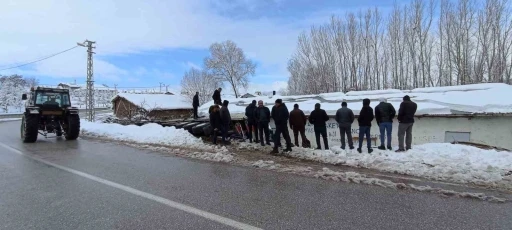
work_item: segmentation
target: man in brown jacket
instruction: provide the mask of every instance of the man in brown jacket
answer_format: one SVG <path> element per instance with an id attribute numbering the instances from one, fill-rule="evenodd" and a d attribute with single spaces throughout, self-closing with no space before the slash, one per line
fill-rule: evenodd
<path id="1" fill-rule="evenodd" d="M 305 144 L 303 143 L 308 142 L 308 141 L 305 135 L 305 127 L 307 120 L 307 119 L 305 115 L 302 110 L 299 109 L 299 105 L 295 104 L 293 109 L 290 113 L 289 121 L 290 127 L 293 131 L 294 136 L 295 146 L 299 147 L 298 140 L 298 134 L 300 133 L 303 145 Z"/>

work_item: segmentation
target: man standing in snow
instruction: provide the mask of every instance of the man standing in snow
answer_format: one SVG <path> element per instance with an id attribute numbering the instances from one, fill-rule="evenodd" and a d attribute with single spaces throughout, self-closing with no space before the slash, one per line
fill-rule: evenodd
<path id="1" fill-rule="evenodd" d="M 229 101 L 225 100 L 224 99 L 222 106 L 222 107 L 220 110 L 221 121 L 222 141 L 224 145 L 228 144 L 226 140 L 227 136 L 227 133 L 229 129 L 229 127 L 231 123 L 231 117 L 228 108 Z"/>
<path id="2" fill-rule="evenodd" d="M 214 100 L 214 104 L 219 105 L 221 105 L 222 100 L 221 99 L 221 94 L 222 88 L 217 89 L 215 90 L 213 95 L 212 98 Z"/>
<path id="3" fill-rule="evenodd" d="M 212 133 L 213 139 L 213 144 L 216 145 L 217 143 L 217 136 L 220 129 L 221 131 L 221 119 L 218 105 L 213 105 L 212 112 L 211 110 L 210 117 L 210 122 Z"/>
<path id="4" fill-rule="evenodd" d="M 371 137 L 370 135 L 371 123 L 374 118 L 374 115 L 373 110 L 370 106 L 370 99 L 366 98 L 363 101 L 363 106 L 361 110 L 358 118 L 359 128 L 359 146 L 357 150 L 360 153 L 362 153 L 362 149 L 363 139 L 365 135 L 366 137 L 368 152 L 369 153 L 373 152 L 373 149 L 371 147 Z"/>
<path id="5" fill-rule="evenodd" d="M 303 147 L 306 142 L 308 142 L 306 137 L 305 134 L 305 127 L 307 120 L 307 119 L 303 111 L 299 109 L 299 105 L 295 104 L 293 109 L 290 113 L 289 121 L 290 127 L 293 131 L 294 136 L 294 140 L 295 146 L 299 146 L 298 141 L 298 134 L 300 133 L 303 145 Z"/>
<path id="6" fill-rule="evenodd" d="M 286 142 L 286 149 L 283 151 L 287 152 L 292 151 L 291 146 L 291 142 L 288 127 L 289 112 L 287 108 L 284 104 L 280 98 L 275 101 L 275 106 L 273 107 L 271 112 L 271 116 L 274 120 L 275 125 L 276 127 L 276 131 L 274 135 L 274 148 L 271 154 L 275 154 L 279 153 L 278 149 L 280 141 L 280 136 L 282 133 Z"/>
<path id="7" fill-rule="evenodd" d="M 316 149 L 320 150 L 321 148 L 320 139 L 320 135 L 322 136 L 324 144 L 325 150 L 329 149 L 329 147 L 327 137 L 327 132 L 326 123 L 329 119 L 328 115 L 327 115 L 326 111 L 320 108 L 321 106 L 318 102 L 317 104 L 316 102 L 314 111 L 312 111 L 309 117 L 309 122 L 314 125 L 314 129 L 316 140 L 317 147 Z"/>
<path id="8" fill-rule="evenodd" d="M 395 152 L 403 152 L 412 148 L 412 129 L 414 122 L 414 116 L 416 112 L 417 108 L 417 104 L 411 101 L 409 96 L 407 95 L 403 97 L 403 101 L 400 106 L 397 118 L 399 122 L 398 133 L 399 145 L 399 149 Z M 404 138 L 406 134 L 406 145 L 404 150 Z"/>
<path id="9" fill-rule="evenodd" d="M 256 106 L 256 100 L 253 100 L 251 104 L 247 106 L 245 111 L 245 115 L 247 119 L 247 124 L 248 138 L 250 142 L 251 144 L 253 135 L 252 134 L 253 128 L 256 124 L 255 123 L 255 111 L 257 107 Z M 258 130 L 256 129 L 254 129 L 256 142 L 258 142 Z"/>
<path id="10" fill-rule="evenodd" d="M 199 92 L 196 92 L 196 93 L 193 98 L 193 103 L 194 115 L 194 119 L 197 119 L 198 117 L 198 113 L 199 101 L 199 97 L 198 99 Z"/>
<path id="11" fill-rule="evenodd" d="M 391 136 L 392 132 L 393 120 L 396 114 L 396 111 L 392 104 L 388 103 L 385 98 L 380 98 L 380 104 L 375 107 L 375 118 L 379 127 L 380 131 L 380 139 L 381 145 L 377 148 L 381 150 L 386 150 L 384 143 L 385 133 L 386 131 L 387 145 L 387 149 L 392 151 L 391 142 Z"/>
<path id="12" fill-rule="evenodd" d="M 263 132 L 265 134 L 265 138 L 266 142 L 265 143 L 270 146 L 269 127 L 269 123 L 271 114 L 269 109 L 263 105 L 263 101 L 259 99 L 258 103 L 258 107 L 256 108 L 254 116 L 257 123 L 259 134 L 259 138 L 261 142 L 260 142 L 262 146 L 265 146 L 263 136 Z"/>
<path id="13" fill-rule="evenodd" d="M 341 141 L 341 148 L 345 150 L 345 135 L 347 136 L 349 148 L 354 150 L 354 148 L 351 131 L 351 126 L 353 122 L 355 119 L 353 111 L 347 107 L 347 103 L 346 102 L 342 102 L 341 106 L 342 106 L 336 113 L 335 119 L 337 122 L 339 126 Z"/>

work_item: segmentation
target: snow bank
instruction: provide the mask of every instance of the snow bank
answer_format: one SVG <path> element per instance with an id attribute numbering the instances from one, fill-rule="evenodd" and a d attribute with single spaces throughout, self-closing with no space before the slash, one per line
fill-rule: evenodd
<path id="1" fill-rule="evenodd" d="M 417 88 L 410 91 L 412 93 L 437 93 L 441 92 L 458 91 L 468 91 L 481 90 L 485 90 L 499 88 L 508 88 L 506 84 L 498 83 L 487 83 L 483 84 L 475 84 L 463 85 L 453 86 L 435 87 Z"/>
<path id="2" fill-rule="evenodd" d="M 374 169 L 382 171 L 404 174 L 438 180 L 449 181 L 461 183 L 472 183 L 482 185 L 501 187 L 512 188 L 512 152 L 500 152 L 493 150 L 485 150 L 469 146 L 440 143 L 441 144 L 427 144 L 414 146 L 413 149 L 403 153 L 397 153 L 393 151 L 383 151 L 376 149 L 370 154 L 363 152 L 362 154 L 358 153 L 354 150 L 343 150 L 338 147 L 332 147 L 331 150 L 315 150 L 295 147 L 289 156 L 297 158 L 311 160 L 336 165 L 345 165 L 355 167 Z"/>
<path id="3" fill-rule="evenodd" d="M 0 118 L 0 122 L 14 121 L 21 120 L 21 118 Z"/>
<path id="4" fill-rule="evenodd" d="M 143 108 L 148 110 L 155 109 L 192 109 L 192 102 L 186 98 L 180 95 L 155 94 L 139 94 L 121 93 L 113 98 L 120 97 L 124 98 L 127 100 L 138 106 L 142 106 Z"/>
<path id="5" fill-rule="evenodd" d="M 396 89 L 389 89 L 385 90 L 381 90 L 363 91 L 353 91 L 347 92 L 346 96 L 361 96 L 374 95 L 378 95 L 395 94 L 399 94 L 404 93 L 400 90 Z"/>
<path id="6" fill-rule="evenodd" d="M 81 120 L 81 132 L 87 136 L 103 137 L 115 140 L 133 142 L 137 143 L 152 144 L 175 146 L 186 148 L 205 149 L 212 149 L 213 147 L 204 144 L 200 138 L 196 138 L 188 132 L 184 130 L 171 127 L 163 127 L 157 124 L 149 124 L 141 126 L 131 125 L 125 126 L 117 124 L 110 124 L 89 122 L 85 120 Z"/>

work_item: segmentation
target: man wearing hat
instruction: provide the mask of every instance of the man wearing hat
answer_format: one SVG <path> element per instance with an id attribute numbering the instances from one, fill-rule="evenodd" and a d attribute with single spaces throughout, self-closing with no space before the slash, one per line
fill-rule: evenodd
<path id="1" fill-rule="evenodd" d="M 286 142 L 286 149 L 283 151 L 287 152 L 292 151 L 291 146 L 291 141 L 287 124 L 289 117 L 289 112 L 286 106 L 280 98 L 275 101 L 275 106 L 272 108 L 271 115 L 274 121 L 276 127 L 276 131 L 274 135 L 274 148 L 271 154 L 275 154 L 279 153 L 278 149 L 280 140 L 280 135 L 283 134 Z"/>

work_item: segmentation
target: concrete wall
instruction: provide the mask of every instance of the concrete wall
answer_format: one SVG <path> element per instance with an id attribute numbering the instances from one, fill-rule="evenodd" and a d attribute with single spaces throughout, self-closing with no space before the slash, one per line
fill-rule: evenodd
<path id="1" fill-rule="evenodd" d="M 446 132 L 470 132 L 470 142 L 485 144 L 508 149 L 512 149 L 512 117 L 500 117 L 495 117 L 452 118 L 442 117 L 429 117 L 415 118 L 415 122 L 413 128 L 413 145 L 428 143 L 440 143 L 454 141 L 451 136 L 446 139 Z M 330 146 L 341 146 L 339 130 L 338 125 L 332 117 L 327 123 L 328 138 Z M 316 147 L 316 142 L 312 124 L 307 123 L 306 130 L 306 136 L 311 141 L 312 147 Z M 398 131 L 398 120 L 393 121 L 392 140 L 392 144 L 395 150 L 398 145 L 397 133 Z M 371 136 L 377 139 L 377 146 L 380 145 L 380 134 L 379 129 L 375 121 L 373 121 L 371 131 Z M 352 133 L 353 137 L 359 137 L 359 128 L 356 120 L 352 126 Z M 293 143 L 294 141 L 292 129 L 290 135 Z M 357 149 L 358 140 L 353 143 Z M 274 128 L 273 122 L 270 123 L 271 127 Z M 363 143 L 364 149 L 367 143 Z M 374 145 L 372 140 L 372 147 Z"/>

